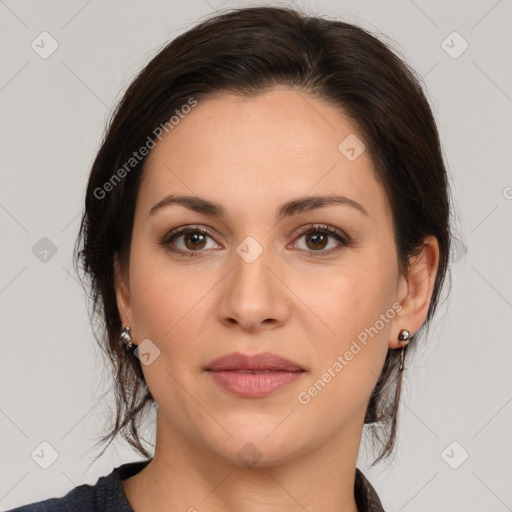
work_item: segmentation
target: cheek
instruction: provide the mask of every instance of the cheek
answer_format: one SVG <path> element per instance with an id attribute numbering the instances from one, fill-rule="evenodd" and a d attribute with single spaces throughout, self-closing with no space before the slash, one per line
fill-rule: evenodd
<path id="1" fill-rule="evenodd" d="M 321 312 L 320 316 L 329 329 L 324 329 L 321 337 L 316 338 L 317 364 L 308 382 L 309 388 L 305 386 L 300 390 L 306 393 L 300 403 L 308 402 L 307 407 L 313 409 L 318 407 L 317 414 L 323 414 L 335 407 L 338 414 L 350 416 L 356 409 L 365 407 L 381 371 L 387 351 L 391 323 L 397 311 L 393 308 L 398 274 L 391 270 L 395 267 L 385 258 L 361 258 L 324 282 L 328 292 L 317 296 L 317 302 L 313 309 Z"/>
<path id="2" fill-rule="evenodd" d="M 391 251 L 389 255 L 378 255 L 368 251 L 368 254 L 358 253 L 347 259 L 346 264 L 341 268 L 335 270 L 327 275 L 311 277 L 305 276 L 304 281 L 315 282 L 316 290 L 323 290 L 323 293 L 309 293 L 308 300 L 313 305 L 312 309 L 319 312 L 319 316 L 330 329 L 332 338 L 335 342 L 336 348 L 341 349 L 348 342 L 377 324 L 378 336 L 374 333 L 372 337 L 387 338 L 391 320 L 394 316 L 393 304 L 395 300 L 398 280 L 398 273 L 394 271 L 394 266 Z M 380 321 L 381 315 L 385 315 L 384 322 Z M 328 330 L 323 329 L 323 338 Z M 305 282 L 304 291 L 308 288 Z"/>
<path id="3" fill-rule="evenodd" d="M 148 338 L 160 349 L 162 357 L 158 368 L 162 369 L 162 364 L 171 372 L 182 380 L 191 372 L 200 371 L 202 354 L 204 350 L 205 327 L 215 314 L 212 302 L 209 298 L 219 278 L 214 272 L 200 272 L 189 266 L 172 265 L 164 251 L 150 253 L 142 251 L 138 253 L 134 251 L 131 265 L 132 279 L 131 284 L 134 318 L 137 329 L 138 341 Z M 144 368 L 148 381 L 156 377 L 157 366 Z"/>
<path id="4" fill-rule="evenodd" d="M 132 277 L 131 283 L 134 318 L 137 329 L 137 342 L 146 339 L 151 340 L 160 350 L 159 356 L 152 364 L 142 366 L 147 385 L 158 404 L 166 411 L 174 411 L 169 418 L 172 422 L 183 421 L 186 429 L 186 419 L 198 413 L 196 402 L 190 399 L 190 395 L 197 396 L 197 375 L 201 370 L 201 356 L 204 350 L 200 340 L 204 340 L 204 328 L 207 318 L 214 313 L 207 309 L 207 294 L 217 282 L 212 275 L 200 278 L 191 269 L 181 269 L 177 266 L 173 266 L 159 256 L 133 252 Z"/>
<path id="5" fill-rule="evenodd" d="M 194 307 L 213 285 L 213 278 L 207 278 L 200 281 L 194 278 L 194 271 L 185 266 L 173 265 L 165 250 L 158 248 L 151 248 L 149 241 L 144 247 L 142 243 L 137 246 L 132 246 L 132 254 L 130 263 L 131 289 L 135 322 L 141 335 L 161 342 L 171 336 L 175 330 L 186 324 L 189 329 L 193 329 L 197 322 L 190 322 Z"/>
<path id="6" fill-rule="evenodd" d="M 359 294 L 359 302 L 339 295 L 338 304 L 341 308 L 330 305 L 330 309 L 324 309 L 337 336 L 327 336 L 316 345 L 318 363 L 305 383 L 298 391 L 296 398 L 298 410 L 304 413 L 301 417 L 310 428 L 315 428 L 321 423 L 323 434 L 328 437 L 335 434 L 344 425 L 358 418 L 362 420 L 371 394 L 380 375 L 388 348 L 388 340 L 389 324 L 380 319 L 380 314 L 388 312 L 386 319 L 390 323 L 394 310 L 388 311 L 386 301 L 373 295 L 365 296 L 361 288 L 354 287 L 354 294 Z"/>

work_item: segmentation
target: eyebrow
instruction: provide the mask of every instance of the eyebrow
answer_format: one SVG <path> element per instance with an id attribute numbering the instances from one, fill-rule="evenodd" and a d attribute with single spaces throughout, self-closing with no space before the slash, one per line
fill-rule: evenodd
<path id="1" fill-rule="evenodd" d="M 310 211 L 332 205 L 343 205 L 351 207 L 357 210 L 363 214 L 369 216 L 367 210 L 359 203 L 349 198 L 330 194 L 332 195 L 310 196 L 304 197 L 286 202 L 279 207 L 277 215 L 278 220 L 301 213 Z M 225 208 L 219 204 L 197 196 L 182 196 L 168 195 L 152 207 L 149 212 L 148 216 L 152 215 L 165 207 L 172 205 L 180 205 L 192 211 L 225 219 L 227 215 Z"/>

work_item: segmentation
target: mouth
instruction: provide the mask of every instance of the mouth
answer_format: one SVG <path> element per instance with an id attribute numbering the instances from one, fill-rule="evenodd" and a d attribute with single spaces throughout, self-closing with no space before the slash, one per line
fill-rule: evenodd
<path id="1" fill-rule="evenodd" d="M 234 373 L 247 374 L 261 374 L 279 372 L 281 372 L 288 371 L 283 369 L 273 370 L 266 369 L 262 370 L 258 370 L 238 369 L 232 369 L 228 370 L 206 370 L 209 371 L 230 371 Z M 305 370 L 293 370 L 299 372 Z"/>
<path id="2" fill-rule="evenodd" d="M 220 357 L 211 362 L 206 366 L 205 370 L 210 371 L 236 371 L 255 372 L 259 373 L 277 371 L 292 372 L 305 371 L 299 364 L 295 362 L 278 355 L 267 352 L 253 355 L 238 353 L 228 354 Z"/>
<path id="3" fill-rule="evenodd" d="M 260 398 L 270 394 L 277 390 L 295 383 L 307 371 L 298 364 L 275 354 L 267 353 L 252 355 L 233 353 L 219 358 L 211 362 L 205 367 L 205 371 L 211 376 L 212 380 L 224 390 L 232 394 L 245 398 Z"/>

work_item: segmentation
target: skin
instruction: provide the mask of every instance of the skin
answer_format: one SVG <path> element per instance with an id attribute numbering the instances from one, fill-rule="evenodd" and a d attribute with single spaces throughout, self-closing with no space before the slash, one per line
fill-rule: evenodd
<path id="1" fill-rule="evenodd" d="M 116 294 L 123 325 L 131 325 L 134 344 L 149 338 L 161 354 L 143 370 L 149 388 L 158 404 L 156 446 L 153 461 L 140 473 L 122 482 L 134 511 L 229 511 L 340 511 L 357 512 L 353 489 L 356 463 L 367 402 L 380 374 L 388 348 L 399 349 L 397 334 L 403 328 L 416 333 L 426 318 L 439 258 L 438 242 L 431 236 L 405 276 L 399 271 L 388 198 L 375 175 L 368 151 L 351 162 L 338 150 L 339 143 L 357 130 L 342 113 L 324 101 L 301 92 L 279 88 L 249 99 L 226 93 L 204 99 L 151 151 L 137 200 L 129 267 L 117 266 Z M 215 385 L 203 368 L 216 357 L 237 351 L 251 354 L 268 351 L 298 362 L 306 371 L 297 382 L 263 398 L 240 398 Z M 306 406 L 296 398 L 323 375 L 366 327 L 371 326 L 396 303 L 402 308 Z M 310 195 L 341 195 L 361 203 L 368 215 L 348 205 L 331 205 L 275 221 L 276 210 L 284 202 Z M 169 194 L 199 196 L 221 204 L 227 211 L 224 219 L 176 205 L 166 206 L 149 215 L 150 209 Z M 208 227 L 215 234 L 199 243 L 183 235 L 174 240 L 174 248 L 195 253 L 192 257 L 175 254 L 158 242 L 174 228 L 192 224 Z M 352 243 L 345 247 L 331 235 L 319 241 L 297 231 L 300 226 L 324 223 L 350 236 Z M 250 264 L 235 251 L 247 236 L 253 237 L 264 251 Z M 236 454 L 250 441 L 262 458 L 250 468 Z"/>

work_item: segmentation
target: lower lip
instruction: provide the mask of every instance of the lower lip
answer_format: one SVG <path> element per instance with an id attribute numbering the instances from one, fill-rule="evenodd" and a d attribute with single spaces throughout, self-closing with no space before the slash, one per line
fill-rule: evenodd
<path id="1" fill-rule="evenodd" d="M 208 371 L 215 382 L 224 389 L 236 395 L 246 398 L 259 398 L 270 394 L 279 389 L 289 385 L 297 381 L 305 372 L 274 371 L 265 373 L 242 373 L 234 371 Z"/>

